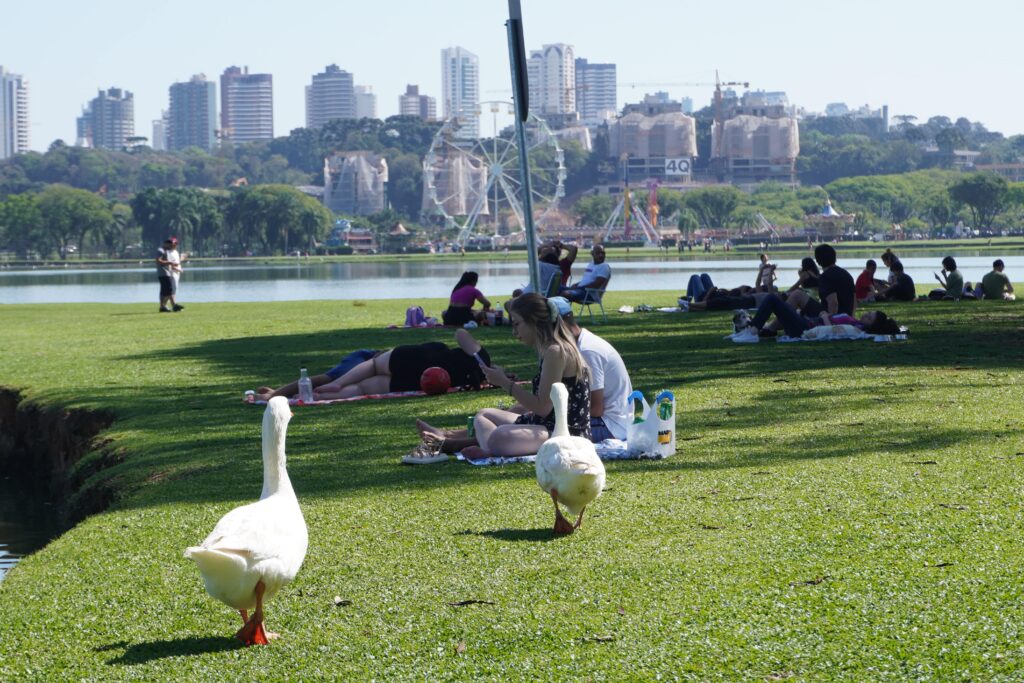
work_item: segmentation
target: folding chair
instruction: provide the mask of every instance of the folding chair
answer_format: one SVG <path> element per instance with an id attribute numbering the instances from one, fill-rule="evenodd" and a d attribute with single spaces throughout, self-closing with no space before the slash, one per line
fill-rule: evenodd
<path id="1" fill-rule="evenodd" d="M 605 292 L 610 281 L 605 283 L 605 288 L 597 289 L 587 288 L 582 301 L 578 302 L 580 306 L 578 317 L 582 315 L 585 307 L 587 310 L 591 323 L 595 322 L 592 310 L 592 305 L 598 305 L 601 312 L 603 322 L 607 323 L 607 318 L 602 301 Z"/>

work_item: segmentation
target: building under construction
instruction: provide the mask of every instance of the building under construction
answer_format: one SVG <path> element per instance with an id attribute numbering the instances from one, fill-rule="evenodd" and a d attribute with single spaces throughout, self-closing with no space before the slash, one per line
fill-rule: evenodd
<path id="1" fill-rule="evenodd" d="M 339 152 L 324 160 L 324 189 L 323 204 L 334 213 L 353 215 L 369 215 L 384 210 L 386 206 L 386 188 L 388 180 L 388 168 L 386 160 L 382 155 L 367 151 Z"/>
<path id="2" fill-rule="evenodd" d="M 628 113 L 609 126 L 609 152 L 612 157 L 625 160 L 629 177 L 638 178 L 672 179 L 683 181 L 690 179 L 693 160 L 697 154 L 695 118 L 678 111 L 649 116 L 639 112 Z"/>
<path id="3" fill-rule="evenodd" d="M 796 183 L 796 159 L 799 153 L 799 134 L 797 120 L 788 107 L 784 97 L 778 98 L 779 93 L 747 92 L 740 99 L 728 92 L 724 97 L 716 93 L 715 112 L 716 119 L 712 129 L 712 172 L 719 180 L 739 183 L 772 180 L 789 183 Z"/>

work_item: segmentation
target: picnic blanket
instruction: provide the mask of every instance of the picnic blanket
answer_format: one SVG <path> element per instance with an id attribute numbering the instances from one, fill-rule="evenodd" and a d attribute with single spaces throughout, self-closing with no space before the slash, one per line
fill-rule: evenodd
<path id="1" fill-rule="evenodd" d="M 863 340 L 871 340 L 879 342 L 906 341 L 906 328 L 901 328 L 901 334 L 893 335 L 876 335 L 865 332 L 854 326 L 842 324 L 844 325 L 825 325 L 811 328 L 805 331 L 801 337 L 791 337 L 783 335 L 776 337 L 777 341 L 781 343 L 816 341 Z M 737 332 L 723 337 L 736 343 L 757 343 L 760 339 Z"/>
<path id="2" fill-rule="evenodd" d="M 387 399 L 429 396 L 425 392 L 418 390 L 414 391 L 392 392 L 364 395 L 346 398 L 313 401 L 307 403 L 295 398 L 289 398 L 289 405 L 296 406 L 318 406 L 359 401 L 371 399 Z M 496 388 L 486 383 L 478 389 L 471 387 L 450 387 L 446 393 L 454 393 L 468 391 L 488 390 Z M 243 402 L 254 405 L 266 405 L 268 401 L 256 400 L 254 395 L 246 393 L 243 397 Z M 528 384 L 530 382 L 517 382 L 521 385 Z"/>
<path id="3" fill-rule="evenodd" d="M 627 451 L 626 442 L 616 439 L 607 439 L 594 445 L 598 456 L 603 460 L 629 460 L 652 459 L 664 459 L 665 456 L 647 453 L 631 454 Z M 513 463 L 533 463 L 536 459 L 536 454 L 516 457 L 491 457 L 474 460 L 466 459 L 460 452 L 456 454 L 458 460 L 466 461 L 475 466 L 486 466 L 501 465 Z"/>

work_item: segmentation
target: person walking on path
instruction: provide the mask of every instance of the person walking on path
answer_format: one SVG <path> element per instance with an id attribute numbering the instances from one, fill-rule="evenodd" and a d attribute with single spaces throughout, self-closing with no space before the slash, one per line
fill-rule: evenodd
<path id="1" fill-rule="evenodd" d="M 160 305 L 159 312 L 179 312 L 185 308 L 177 303 L 176 299 L 177 279 L 174 274 L 180 271 L 180 257 L 177 251 L 177 238 L 169 237 L 163 243 L 162 247 L 158 249 L 155 261 L 157 266 L 157 273 L 160 286 Z"/>

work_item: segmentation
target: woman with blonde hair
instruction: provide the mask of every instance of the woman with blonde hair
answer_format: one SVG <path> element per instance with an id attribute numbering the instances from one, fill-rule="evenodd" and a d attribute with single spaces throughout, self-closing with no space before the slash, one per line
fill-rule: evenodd
<path id="1" fill-rule="evenodd" d="M 555 415 L 550 395 L 551 386 L 558 381 L 564 383 L 569 393 L 568 418 L 570 435 L 590 438 L 590 406 L 589 369 L 555 303 L 536 293 L 527 293 L 514 300 L 510 308 L 513 335 L 524 345 L 536 349 L 540 359 L 539 369 L 530 389 L 518 386 L 500 366 L 482 367 L 486 379 L 493 385 L 506 391 L 526 412 L 520 413 L 491 408 L 481 410 L 474 418 L 475 436 L 480 446 L 464 448 L 462 452 L 465 457 L 475 459 L 492 456 L 513 457 L 534 454 L 549 437 L 554 428 Z"/>

